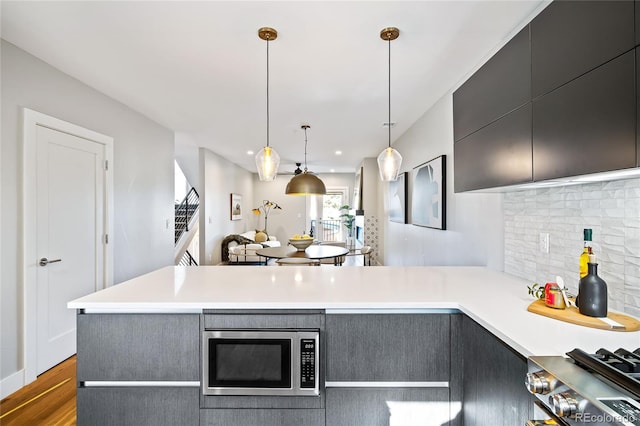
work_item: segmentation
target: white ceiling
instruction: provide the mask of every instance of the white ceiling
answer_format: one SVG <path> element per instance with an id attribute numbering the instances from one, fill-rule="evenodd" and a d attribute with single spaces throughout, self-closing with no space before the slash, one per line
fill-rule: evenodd
<path id="1" fill-rule="evenodd" d="M 402 134 L 443 95 L 461 83 L 472 71 L 546 5 L 547 1 L 250 1 L 103 1 L 3 1 L 1 5 L 1 37 L 172 130 L 189 134 L 192 140 L 250 171 L 255 171 L 253 155 L 247 155 L 248 149 L 257 152 L 266 144 L 266 42 L 258 38 L 257 30 L 265 25 L 277 29 L 279 38 L 269 44 L 270 70 L 270 143 L 281 155 L 281 171 L 293 171 L 295 162 L 303 160 L 304 136 L 300 124 L 309 123 L 308 169 L 318 172 L 353 172 L 363 157 L 375 157 L 387 144 L 387 122 L 388 44 L 379 37 L 380 29 L 391 25 L 400 28 L 400 37 L 391 43 L 392 76 L 391 121 L 398 123 L 392 130 L 392 141 Z"/>

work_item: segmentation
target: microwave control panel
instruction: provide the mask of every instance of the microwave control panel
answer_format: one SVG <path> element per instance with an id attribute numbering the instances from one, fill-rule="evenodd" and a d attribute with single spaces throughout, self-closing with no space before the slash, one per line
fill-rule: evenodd
<path id="1" fill-rule="evenodd" d="M 316 367 L 315 363 L 316 359 L 316 339 L 300 339 L 300 354 L 301 358 L 300 363 L 300 388 L 316 388 Z"/>

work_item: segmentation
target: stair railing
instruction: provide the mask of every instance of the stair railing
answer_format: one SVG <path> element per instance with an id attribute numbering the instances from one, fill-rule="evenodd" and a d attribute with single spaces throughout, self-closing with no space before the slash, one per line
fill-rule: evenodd
<path id="1" fill-rule="evenodd" d="M 180 238 L 184 233 L 189 231 L 189 224 L 194 215 L 197 211 L 199 207 L 199 196 L 196 190 L 192 187 L 182 201 L 175 206 L 175 239 L 174 243 L 178 242 Z M 184 223 L 182 220 L 184 217 Z"/>
<path id="2" fill-rule="evenodd" d="M 197 262 L 189 252 L 187 249 L 182 257 L 179 263 L 179 265 L 184 266 L 198 266 Z"/>

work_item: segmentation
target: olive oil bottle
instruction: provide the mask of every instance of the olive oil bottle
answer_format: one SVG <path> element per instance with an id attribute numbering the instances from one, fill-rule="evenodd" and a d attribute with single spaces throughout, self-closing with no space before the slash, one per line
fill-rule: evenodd
<path id="1" fill-rule="evenodd" d="M 588 270 L 589 256 L 593 254 L 592 245 L 592 229 L 583 229 L 584 241 L 584 247 L 579 259 L 579 263 L 580 279 L 584 278 L 588 274 Z"/>

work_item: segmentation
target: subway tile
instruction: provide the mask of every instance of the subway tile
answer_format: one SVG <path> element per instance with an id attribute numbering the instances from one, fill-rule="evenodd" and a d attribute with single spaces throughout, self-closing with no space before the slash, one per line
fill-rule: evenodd
<path id="1" fill-rule="evenodd" d="M 615 254 L 605 248 L 598 256 L 599 262 L 606 263 L 612 263 L 618 265 L 625 265 L 625 255 Z"/>
<path id="2" fill-rule="evenodd" d="M 626 202 L 624 198 L 619 198 L 617 199 L 612 198 L 608 199 L 604 199 L 599 201 L 601 209 L 624 209 L 625 207 Z"/>
<path id="3" fill-rule="evenodd" d="M 633 178 L 635 179 L 630 179 L 624 180 L 624 187 L 627 188 L 636 188 L 640 189 L 640 178 Z"/>
<path id="4" fill-rule="evenodd" d="M 624 246 L 625 244 L 625 240 L 626 238 L 624 234 L 620 235 L 612 235 L 602 234 L 600 240 L 605 247 L 602 249 L 605 251 L 607 250 L 609 246 Z"/>
<path id="5" fill-rule="evenodd" d="M 627 199 L 631 199 L 640 198 L 640 187 L 626 187 L 625 190 L 625 196 Z"/>
<path id="6" fill-rule="evenodd" d="M 612 292 L 611 304 L 627 312 L 640 311 L 640 178 L 636 179 L 532 190 L 505 194 L 503 208 L 505 223 L 505 271 L 526 279 L 547 280 L 559 275 L 563 277 L 569 289 L 577 290 L 578 276 L 578 257 L 582 250 L 582 229 L 592 228 L 594 235 L 593 247 L 600 263 L 600 275 L 606 278 Z M 538 242 L 539 232 L 550 232 L 550 255 L 539 253 Z M 626 296 L 632 291 L 635 297 Z"/>
<path id="7" fill-rule="evenodd" d="M 621 218 L 625 217 L 625 209 L 623 208 L 608 209 L 604 208 L 606 209 L 602 209 L 602 215 L 603 217 L 614 218 Z"/>
<path id="8" fill-rule="evenodd" d="M 640 308 L 637 308 L 637 306 L 640 306 L 640 300 L 636 300 L 636 304 L 632 305 L 630 304 L 625 304 L 624 311 L 626 313 L 639 319 L 640 315 Z"/>
<path id="9" fill-rule="evenodd" d="M 584 210 L 587 209 L 600 209 L 601 204 L 601 200 L 599 199 L 586 199 L 580 201 L 580 209 Z"/>
<path id="10" fill-rule="evenodd" d="M 625 181 L 623 180 L 615 180 L 617 181 L 613 181 L 603 182 L 602 187 L 603 190 L 611 190 L 624 189 L 625 185 Z"/>
<path id="11" fill-rule="evenodd" d="M 632 211 L 636 211 L 639 216 L 640 214 L 640 198 L 634 198 L 628 197 L 625 199 L 625 203 L 624 207 L 631 210 Z"/>

